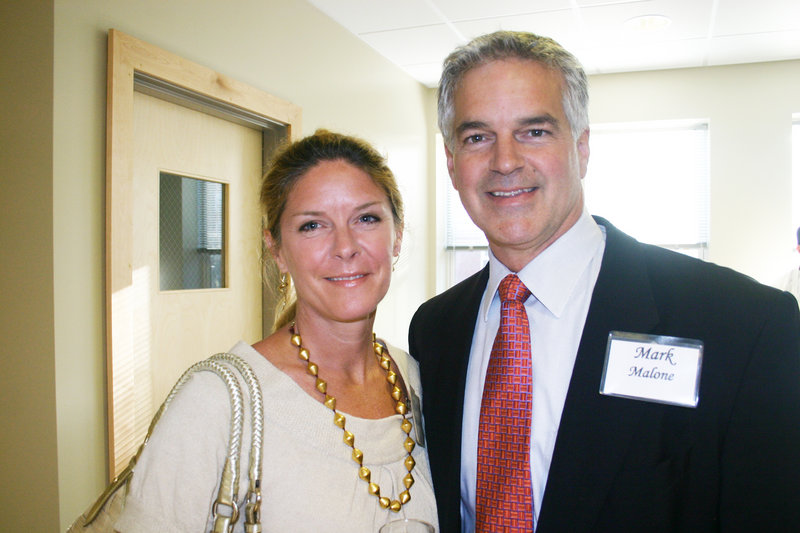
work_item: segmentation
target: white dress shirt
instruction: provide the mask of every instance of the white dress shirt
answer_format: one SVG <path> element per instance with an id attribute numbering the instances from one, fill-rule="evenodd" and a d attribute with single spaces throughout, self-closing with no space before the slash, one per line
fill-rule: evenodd
<path id="1" fill-rule="evenodd" d="M 594 286 L 598 276 L 605 245 L 605 232 L 585 211 L 575 225 L 516 274 L 532 293 L 525 304 L 531 331 L 533 386 L 531 449 L 530 458 L 535 524 L 542 501 L 561 416 Z M 485 377 L 492 347 L 500 322 L 500 301 L 497 289 L 502 279 L 511 272 L 490 252 L 489 280 L 481 302 L 471 349 L 465 388 L 461 458 L 461 500 L 462 532 L 470 533 L 475 530 L 477 454 L 480 410 Z"/>

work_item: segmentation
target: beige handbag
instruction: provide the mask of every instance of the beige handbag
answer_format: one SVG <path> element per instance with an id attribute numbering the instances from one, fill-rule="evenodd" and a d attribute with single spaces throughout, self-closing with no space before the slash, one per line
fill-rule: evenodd
<path id="1" fill-rule="evenodd" d="M 135 466 L 158 421 L 181 388 L 199 371 L 209 371 L 215 373 L 226 383 L 231 403 L 231 419 L 227 457 L 223 468 L 218 495 L 212 507 L 212 514 L 214 521 L 213 533 L 230 533 L 239 517 L 238 500 L 238 481 L 243 423 L 243 397 L 237 376 L 229 367 L 236 369 L 248 388 L 252 419 L 252 431 L 250 455 L 249 486 L 245 510 L 245 532 L 258 533 L 262 531 L 260 522 L 261 486 L 261 451 L 263 439 L 263 403 L 260 385 L 253 371 L 245 361 L 235 354 L 221 353 L 193 365 L 180 377 L 153 418 L 144 441 L 127 466 L 104 491 L 95 503 L 70 526 L 66 533 L 109 533 L 114 531 L 113 527 L 124 508 L 129 482 L 134 473 Z"/>

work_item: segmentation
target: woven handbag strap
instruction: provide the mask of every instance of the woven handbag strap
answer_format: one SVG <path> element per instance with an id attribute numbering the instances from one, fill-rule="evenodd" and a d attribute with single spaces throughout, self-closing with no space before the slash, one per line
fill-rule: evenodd
<path id="1" fill-rule="evenodd" d="M 249 461 L 249 488 L 246 500 L 245 515 L 245 533 L 258 533 L 262 531 L 260 520 L 261 492 L 261 477 L 262 469 L 261 465 L 264 423 L 262 390 L 258 380 L 249 364 L 240 357 L 231 353 L 219 353 L 209 359 L 216 361 L 224 361 L 234 366 L 243 377 L 249 392 L 252 431 Z"/>
<path id="2" fill-rule="evenodd" d="M 231 406 L 231 418 L 227 456 L 223 468 L 217 498 L 212 507 L 212 513 L 214 521 L 213 533 L 230 533 L 239 516 L 238 503 L 238 481 L 243 421 L 243 399 L 239 383 L 233 372 L 222 363 L 208 359 L 194 364 L 184 373 L 170 392 L 162 407 L 167 406 L 185 383 L 189 381 L 194 373 L 199 370 L 210 370 L 218 374 L 224 381 L 228 390 Z M 150 427 L 154 427 L 155 420 Z"/>
<path id="3" fill-rule="evenodd" d="M 231 419 L 226 461 L 224 465 L 217 499 L 213 504 L 214 533 L 230 533 L 239 515 L 237 500 L 239 464 L 243 423 L 243 398 L 239 383 L 233 372 L 222 363 L 209 358 L 194 364 L 181 375 L 152 419 L 144 440 L 127 466 L 108 486 L 85 516 L 84 525 L 89 525 L 94 521 L 109 499 L 116 491 L 129 482 L 137 462 L 151 436 L 156 425 L 180 390 L 192 377 L 197 371 L 209 371 L 215 373 L 226 383 L 231 403 Z M 220 512 L 223 507 L 227 507 L 231 510 L 226 515 Z"/>

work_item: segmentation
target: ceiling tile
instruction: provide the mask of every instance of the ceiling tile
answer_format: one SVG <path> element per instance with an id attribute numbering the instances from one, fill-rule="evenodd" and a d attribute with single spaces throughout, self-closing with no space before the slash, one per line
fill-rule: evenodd
<path id="1" fill-rule="evenodd" d="M 430 0 L 406 0 L 398 1 L 376 0 L 307 0 L 313 5 L 350 31 L 357 34 L 444 23 L 436 9 L 432 8 Z"/>
<path id="2" fill-rule="evenodd" d="M 388 59 L 401 66 L 405 66 L 435 62 L 439 62 L 457 46 L 461 44 L 457 36 L 450 27 L 442 24 L 436 25 L 364 34 L 362 38 L 366 43 L 380 51 Z"/>
<path id="3" fill-rule="evenodd" d="M 737 34 L 766 33 L 785 30 L 800 30 L 800 0 L 771 0 L 766 2 L 762 1 L 740 0 L 719 0 L 719 5 L 713 33 L 715 37 Z"/>
<path id="4" fill-rule="evenodd" d="M 656 0 L 648 2 L 641 2 L 631 5 L 621 4 L 581 9 L 582 22 L 585 30 L 584 41 L 588 46 L 596 42 L 601 45 L 621 45 L 628 44 L 632 46 L 647 42 L 705 38 L 708 34 L 712 15 L 711 0 Z M 645 15 L 662 15 L 670 18 L 671 22 L 669 26 L 663 29 L 651 32 L 637 32 L 626 26 L 626 20 Z"/>
<path id="5" fill-rule="evenodd" d="M 795 59 L 800 57 L 800 30 L 721 37 L 711 40 L 709 44 L 709 56 L 708 61 L 709 65 L 719 65 L 741 63 Z"/>
<path id="6" fill-rule="evenodd" d="M 705 53 L 704 44 L 689 40 L 667 43 L 646 43 L 636 47 L 624 46 L 601 46 L 578 49 L 573 51 L 586 68 L 587 74 L 597 74 L 649 70 L 679 68 L 686 68 L 701 65 L 704 59 Z"/>
<path id="7" fill-rule="evenodd" d="M 571 0 L 503 0 L 481 1 L 447 0 L 431 0 L 451 22 L 461 22 L 485 18 L 494 18 L 529 14 L 560 10 L 570 11 L 575 3 Z"/>
<path id="8" fill-rule="evenodd" d="M 568 43 L 574 43 L 578 41 L 580 36 L 580 29 L 575 23 L 575 15 L 570 11 L 563 10 L 513 17 L 502 17 L 453 24 L 468 40 L 483 34 L 501 30 L 526 31 L 549 37 L 557 41 L 563 46 L 568 48 Z"/>

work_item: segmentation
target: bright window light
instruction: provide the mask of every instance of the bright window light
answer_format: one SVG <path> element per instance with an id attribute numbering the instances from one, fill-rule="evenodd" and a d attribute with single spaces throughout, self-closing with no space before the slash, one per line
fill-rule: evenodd
<path id="1" fill-rule="evenodd" d="M 703 258 L 708 245 L 709 235 L 709 172 L 708 123 L 704 121 L 657 121 L 659 122 L 592 125 L 590 140 L 591 154 L 584 186 L 588 210 L 593 214 L 608 218 L 611 223 L 641 241 L 674 249 Z"/>

